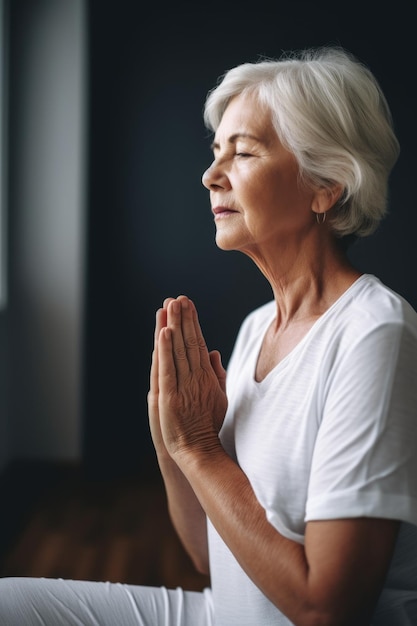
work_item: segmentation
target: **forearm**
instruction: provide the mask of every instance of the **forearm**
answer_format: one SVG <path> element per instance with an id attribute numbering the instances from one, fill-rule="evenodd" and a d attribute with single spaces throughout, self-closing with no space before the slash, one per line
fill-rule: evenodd
<path id="1" fill-rule="evenodd" d="M 369 612 L 372 608 L 372 603 L 358 599 L 358 589 L 364 588 L 358 575 L 354 589 L 330 576 L 315 558 L 310 558 L 304 546 L 281 535 L 267 520 L 264 508 L 260 505 L 246 476 L 236 463 L 219 447 L 215 453 L 205 454 L 193 451 L 184 454 L 179 462 L 208 517 L 243 569 L 253 582 L 294 624 L 301 626 L 335 626 L 360 626 L 369 622 Z"/>
<path id="2" fill-rule="evenodd" d="M 183 545 L 199 573 L 209 574 L 206 515 L 187 479 L 172 459 L 166 453 L 157 456 L 160 469 L 164 482 L 167 497 L 168 509 L 172 523 Z"/>
<path id="3" fill-rule="evenodd" d="M 246 573 L 271 601 L 293 619 L 293 607 L 299 604 L 301 598 L 307 599 L 307 577 L 308 571 L 303 546 L 281 536 L 267 521 L 264 510 L 259 503 L 246 476 L 226 453 L 217 452 L 212 458 L 191 454 L 181 462 L 181 466 L 207 515 L 218 532 Z"/>

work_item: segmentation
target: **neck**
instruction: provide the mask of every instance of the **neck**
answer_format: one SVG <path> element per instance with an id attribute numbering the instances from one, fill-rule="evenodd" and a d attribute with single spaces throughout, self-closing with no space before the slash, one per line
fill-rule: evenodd
<path id="1" fill-rule="evenodd" d="M 335 241 L 331 246 L 317 247 L 314 254 L 307 249 L 300 248 L 297 254 L 283 254 L 265 255 L 250 256 L 270 283 L 277 307 L 276 328 L 284 328 L 291 324 L 316 318 L 323 314 L 354 282 L 360 276 L 360 272 L 352 266 L 346 255 Z"/>

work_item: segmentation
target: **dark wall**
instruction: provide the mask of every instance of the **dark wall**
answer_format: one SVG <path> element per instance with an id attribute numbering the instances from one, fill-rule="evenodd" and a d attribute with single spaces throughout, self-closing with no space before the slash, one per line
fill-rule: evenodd
<path id="1" fill-rule="evenodd" d="M 156 3 L 141 9 L 138 2 L 90 0 L 90 181 L 85 374 L 85 454 L 88 465 L 99 472 L 122 472 L 137 468 L 146 472 L 152 450 L 146 417 L 146 399 L 155 311 L 166 296 L 184 293 L 194 298 L 209 347 L 221 349 L 227 363 L 239 324 L 251 309 L 270 298 L 269 286 L 249 260 L 238 253 L 217 250 L 207 191 L 201 185 L 201 174 L 210 162 L 209 140 L 201 115 L 206 93 L 225 70 L 241 62 L 256 60 L 260 55 L 277 56 L 284 50 L 337 43 L 348 48 L 373 69 L 384 89 L 392 109 L 403 153 L 392 177 L 391 214 L 375 236 L 357 246 L 352 255 L 362 270 L 373 272 L 417 306 L 417 284 L 413 277 L 415 262 L 415 191 L 416 101 L 413 88 L 416 58 L 411 8 L 364 15 L 336 4 L 321 8 L 310 2 L 258 4 L 174 3 Z"/>

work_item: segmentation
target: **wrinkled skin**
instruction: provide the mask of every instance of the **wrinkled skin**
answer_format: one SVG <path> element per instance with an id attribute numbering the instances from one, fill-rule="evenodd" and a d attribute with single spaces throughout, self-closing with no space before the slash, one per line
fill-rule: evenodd
<path id="1" fill-rule="evenodd" d="M 194 304 L 186 296 L 180 296 L 176 299 L 170 298 L 165 300 L 162 308 L 157 313 L 154 350 L 151 369 L 150 388 L 148 398 L 151 433 L 156 450 L 160 455 L 164 450 L 173 458 L 183 450 L 191 448 L 195 446 L 209 450 L 211 445 L 218 446 L 218 434 L 224 419 L 227 407 L 225 387 L 226 372 L 222 366 L 219 352 L 215 351 L 209 352 L 202 334 Z"/>

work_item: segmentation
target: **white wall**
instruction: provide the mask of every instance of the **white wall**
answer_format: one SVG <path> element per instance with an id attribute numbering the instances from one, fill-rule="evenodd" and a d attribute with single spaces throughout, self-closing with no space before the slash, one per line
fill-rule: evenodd
<path id="1" fill-rule="evenodd" d="M 13 122 L 11 128 L 11 174 L 10 301 L 8 306 L 9 328 L 9 459 L 78 459 L 81 453 L 81 418 L 84 249 L 86 169 L 86 107 L 87 97 L 86 54 L 86 12 L 83 0 L 34 0 L 24 3 L 21 13 L 24 25 L 15 29 L 18 39 L 14 45 L 13 78 Z"/>

